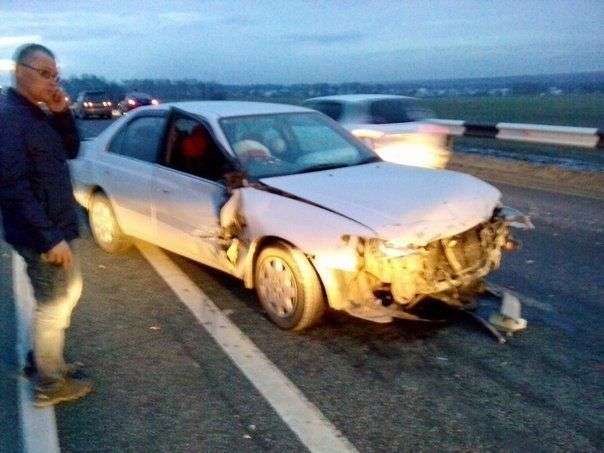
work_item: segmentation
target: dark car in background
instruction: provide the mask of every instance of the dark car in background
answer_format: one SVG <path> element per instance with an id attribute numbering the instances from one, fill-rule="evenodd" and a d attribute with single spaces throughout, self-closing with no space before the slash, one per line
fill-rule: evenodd
<path id="1" fill-rule="evenodd" d="M 99 90 L 95 90 L 93 91 L 81 91 L 78 95 L 76 101 L 72 107 L 75 116 L 79 118 L 86 119 L 91 117 L 112 118 L 113 104 L 110 97 L 106 92 Z"/>
<path id="2" fill-rule="evenodd" d="M 136 108 L 141 106 L 158 105 L 159 101 L 151 96 L 145 93 L 139 92 L 132 92 L 127 94 L 123 100 L 118 103 L 118 110 L 122 115 Z"/>

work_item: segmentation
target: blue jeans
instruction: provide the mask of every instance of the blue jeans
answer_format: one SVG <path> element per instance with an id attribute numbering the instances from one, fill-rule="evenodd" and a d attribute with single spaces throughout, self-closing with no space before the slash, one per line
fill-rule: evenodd
<path id="1" fill-rule="evenodd" d="M 74 263 L 72 267 L 67 269 L 61 266 L 55 266 L 44 261 L 40 253 L 27 248 L 15 247 L 16 251 L 25 259 L 27 273 L 32 284 L 36 305 L 32 329 L 34 355 L 38 370 L 39 380 L 42 385 L 51 384 L 60 380 L 63 376 L 66 367 L 64 357 L 64 350 L 65 330 L 69 327 L 72 312 L 82 293 L 83 283 L 79 265 L 74 255 Z"/>

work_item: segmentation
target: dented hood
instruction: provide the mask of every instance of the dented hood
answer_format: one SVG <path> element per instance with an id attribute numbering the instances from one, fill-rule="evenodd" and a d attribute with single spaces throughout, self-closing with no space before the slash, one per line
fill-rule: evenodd
<path id="1" fill-rule="evenodd" d="M 502 195 L 495 187 L 467 174 L 444 170 L 432 170 L 383 162 L 375 163 L 315 172 L 261 179 L 264 184 L 351 219 L 372 229 L 378 237 L 401 244 L 424 245 L 431 241 L 460 233 L 490 218 Z"/>

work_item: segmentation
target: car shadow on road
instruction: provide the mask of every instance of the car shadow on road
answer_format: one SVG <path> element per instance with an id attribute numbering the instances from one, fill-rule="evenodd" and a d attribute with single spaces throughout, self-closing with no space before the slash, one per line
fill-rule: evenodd
<path id="1" fill-rule="evenodd" d="M 484 334 L 488 339 L 488 334 L 482 326 L 466 313 L 448 306 L 438 300 L 428 299 L 414 313 L 427 321 L 419 321 L 395 319 L 391 323 L 383 324 L 353 317 L 345 312 L 329 309 L 319 324 L 301 332 L 281 332 L 285 335 L 304 336 L 320 342 L 333 340 L 334 335 L 341 339 L 348 338 L 355 343 L 364 344 L 373 339 L 379 339 L 380 343 L 387 344 L 395 342 L 402 344 L 411 344 L 432 338 L 454 327 L 467 331 L 468 335 L 477 334 Z M 211 288 L 220 288 L 220 292 L 228 292 L 228 297 L 217 297 L 217 301 L 234 298 L 242 303 L 250 310 L 266 320 L 272 328 L 279 332 L 279 327 L 272 324 L 257 298 L 254 291 L 244 288 L 240 280 L 213 269 L 200 264 L 191 262 L 205 273 L 212 281 Z"/>

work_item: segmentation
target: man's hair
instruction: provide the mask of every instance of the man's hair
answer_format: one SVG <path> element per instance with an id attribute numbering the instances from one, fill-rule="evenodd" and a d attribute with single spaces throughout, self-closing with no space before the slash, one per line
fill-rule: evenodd
<path id="1" fill-rule="evenodd" d="M 30 56 L 36 52 L 42 52 L 44 53 L 53 59 L 55 59 L 55 54 L 46 47 L 40 44 L 33 43 L 29 43 L 21 46 L 14 52 L 13 60 L 16 65 L 24 63 Z"/>

